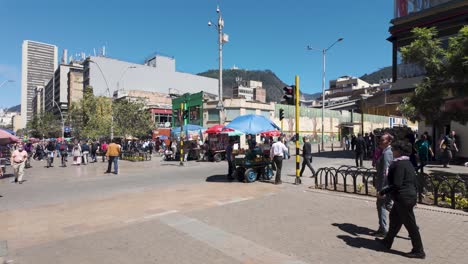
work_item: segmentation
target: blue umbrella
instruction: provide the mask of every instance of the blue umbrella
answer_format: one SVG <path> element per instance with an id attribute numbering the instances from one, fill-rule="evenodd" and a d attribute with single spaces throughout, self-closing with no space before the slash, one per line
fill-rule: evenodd
<path id="1" fill-rule="evenodd" d="M 236 118 L 229 123 L 225 128 L 230 128 L 242 132 L 246 134 L 260 134 L 258 133 L 274 130 L 280 130 L 280 128 L 272 121 L 261 115 L 243 115 Z"/>

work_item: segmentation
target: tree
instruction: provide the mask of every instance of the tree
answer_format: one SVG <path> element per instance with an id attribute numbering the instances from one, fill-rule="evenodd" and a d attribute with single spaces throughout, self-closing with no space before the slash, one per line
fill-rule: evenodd
<path id="1" fill-rule="evenodd" d="M 468 67 L 468 47 L 467 49 L 468 26 L 464 26 L 460 31 L 458 35 L 449 39 L 449 45 L 447 49 L 443 49 L 441 40 L 437 37 L 438 31 L 434 28 L 415 28 L 412 31 L 416 39 L 409 45 L 401 49 L 402 56 L 405 63 L 413 63 L 418 65 L 424 69 L 426 74 L 421 83 L 417 85 L 414 94 L 403 99 L 403 103 L 400 107 L 400 111 L 408 118 L 413 121 L 419 121 L 424 120 L 429 124 L 437 125 L 450 120 L 461 122 L 463 123 L 467 121 L 468 117 L 465 112 L 454 109 L 446 111 L 441 110 L 446 98 L 449 94 L 456 95 L 466 92 Z"/>
<path id="2" fill-rule="evenodd" d="M 127 100 L 118 100 L 113 103 L 114 119 L 114 130 L 116 135 L 125 136 L 136 136 L 138 137 L 147 136 L 148 132 L 152 129 L 152 124 L 150 112 L 145 108 L 145 104 L 143 102 L 139 101 L 132 102 Z"/>
<path id="3" fill-rule="evenodd" d="M 27 129 L 29 132 L 30 136 L 41 138 L 45 137 L 48 138 L 55 138 L 61 136 L 61 124 L 60 120 L 56 119 L 54 115 L 49 112 L 44 112 L 46 113 L 41 113 L 37 115 L 33 116 L 32 120 L 27 124 Z"/>

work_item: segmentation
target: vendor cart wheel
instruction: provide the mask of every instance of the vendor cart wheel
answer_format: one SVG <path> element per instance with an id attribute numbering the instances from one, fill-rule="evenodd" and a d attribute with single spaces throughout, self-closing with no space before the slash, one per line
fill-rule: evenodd
<path id="1" fill-rule="evenodd" d="M 265 167 L 264 174 L 264 180 L 271 180 L 273 178 L 274 174 L 272 167 L 269 165 Z"/>
<path id="2" fill-rule="evenodd" d="M 244 181 L 244 177 L 245 169 L 241 167 L 239 167 L 235 169 L 233 177 L 234 177 L 235 179 L 236 177 L 239 182 L 243 182 Z"/>
<path id="3" fill-rule="evenodd" d="M 220 153 L 216 153 L 213 158 L 215 162 L 220 162 L 222 159 L 222 155 Z"/>
<path id="4" fill-rule="evenodd" d="M 244 182 L 248 183 L 253 182 L 257 179 L 257 173 L 254 169 L 250 168 L 246 170 L 244 174 L 245 178 L 244 177 Z"/>

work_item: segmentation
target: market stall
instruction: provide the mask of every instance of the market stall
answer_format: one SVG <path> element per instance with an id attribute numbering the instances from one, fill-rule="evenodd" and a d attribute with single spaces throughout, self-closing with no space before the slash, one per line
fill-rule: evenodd
<path id="1" fill-rule="evenodd" d="M 234 175 L 231 175 L 240 181 L 249 182 L 253 182 L 257 180 L 270 180 L 273 176 L 272 162 L 268 154 L 264 153 L 262 149 L 258 146 L 253 149 L 243 151 L 241 150 L 234 152 L 235 156 L 234 161 Z M 265 132 L 274 133 L 280 129 L 274 122 L 260 115 L 244 115 L 236 118 L 222 130 L 231 129 L 246 134 L 257 135 Z"/>

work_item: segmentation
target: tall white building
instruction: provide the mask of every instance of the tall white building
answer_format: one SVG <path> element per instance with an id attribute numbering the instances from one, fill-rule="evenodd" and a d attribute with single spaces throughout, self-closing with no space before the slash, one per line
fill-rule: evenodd
<path id="1" fill-rule="evenodd" d="M 212 94 L 218 94 L 218 81 L 217 79 L 176 71 L 176 59 L 164 56 L 157 55 L 150 59 L 144 64 L 133 63 L 106 57 L 97 57 L 91 56 L 84 61 L 83 83 L 83 87 L 92 87 L 95 95 L 100 96 L 107 96 L 111 97 L 117 91 L 139 90 L 151 92 L 166 93 L 164 94 L 173 93 L 181 94 L 188 93 L 197 93 L 201 91 Z"/>
<path id="2" fill-rule="evenodd" d="M 33 100 L 37 86 L 44 86 L 51 79 L 58 64 L 58 51 L 57 46 L 40 42 L 25 40 L 22 45 L 22 68 L 21 91 L 21 111 L 22 121 L 21 128 L 25 128 L 27 123 L 33 118 Z"/>

